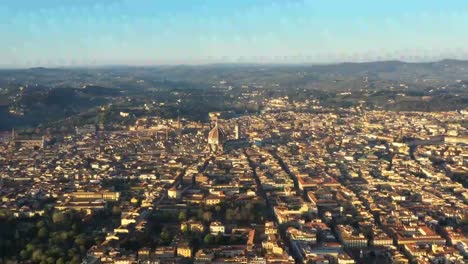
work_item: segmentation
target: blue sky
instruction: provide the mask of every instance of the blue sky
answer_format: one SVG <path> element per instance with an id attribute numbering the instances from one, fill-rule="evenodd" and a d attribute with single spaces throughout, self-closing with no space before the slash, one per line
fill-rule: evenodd
<path id="1" fill-rule="evenodd" d="M 426 61 L 447 58 L 468 59 L 468 1 L 463 0 L 256 0 L 44 0 L 0 0 L 0 66 L 10 67 L 94 65 L 125 64 L 140 65 L 175 64 L 196 64 L 220 62 L 294 63 L 319 63 L 397 59 L 409 61 Z"/>

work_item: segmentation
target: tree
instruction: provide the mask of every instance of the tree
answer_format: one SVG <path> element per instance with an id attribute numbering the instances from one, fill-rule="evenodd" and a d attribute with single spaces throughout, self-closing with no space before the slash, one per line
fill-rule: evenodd
<path id="1" fill-rule="evenodd" d="M 60 212 L 55 212 L 52 217 L 53 222 L 57 224 L 57 223 L 61 223 L 65 221 L 66 219 L 66 215 Z"/>
<path id="2" fill-rule="evenodd" d="M 206 212 L 204 212 L 203 215 L 203 220 L 207 222 L 210 222 L 212 219 L 212 213 L 208 211 Z"/>
<path id="3" fill-rule="evenodd" d="M 37 222 L 36 226 L 37 228 L 41 228 L 46 226 L 46 224 L 44 220 L 41 220 Z"/>
<path id="4" fill-rule="evenodd" d="M 35 245 L 31 243 L 28 243 L 26 246 L 26 250 L 31 253 L 35 250 Z"/>
<path id="5" fill-rule="evenodd" d="M 254 204 L 252 202 L 248 202 L 245 206 L 245 210 L 246 208 L 249 212 L 250 211 L 254 208 Z"/>
<path id="6" fill-rule="evenodd" d="M 223 236 L 218 233 L 217 237 L 216 235 L 215 238 L 215 242 L 217 245 L 225 243 L 224 242 L 224 236 Z"/>
<path id="7" fill-rule="evenodd" d="M 119 206 L 115 205 L 112 207 L 112 214 L 115 215 L 119 215 L 121 214 L 121 210 Z"/>
<path id="8" fill-rule="evenodd" d="M 60 231 L 57 235 L 62 242 L 66 242 L 67 241 L 69 237 L 67 232 L 65 231 Z"/>
<path id="9" fill-rule="evenodd" d="M 74 255 L 72 258 L 72 259 L 70 263 L 74 263 L 78 264 L 81 263 L 80 256 L 78 255 Z"/>
<path id="10" fill-rule="evenodd" d="M 178 220 L 181 221 L 185 221 L 186 219 L 186 213 L 183 211 L 181 211 L 178 216 Z"/>
<path id="11" fill-rule="evenodd" d="M 75 222 L 72 226 L 72 230 L 78 232 L 80 231 L 80 226 L 76 223 Z"/>
<path id="12" fill-rule="evenodd" d="M 200 207 L 197 211 L 197 219 L 199 220 L 203 219 L 203 211 Z"/>
<path id="13" fill-rule="evenodd" d="M 213 244 L 214 240 L 214 236 L 210 234 L 207 234 L 204 238 L 204 243 L 207 244 Z"/>
<path id="14" fill-rule="evenodd" d="M 82 246 L 86 245 L 87 241 L 87 240 L 84 234 L 81 234 L 77 236 L 74 241 L 78 246 Z"/>
<path id="15" fill-rule="evenodd" d="M 43 250 L 38 249 L 36 250 L 32 253 L 32 260 L 36 262 L 40 262 L 43 256 L 42 251 Z"/>
<path id="16" fill-rule="evenodd" d="M 6 209 L 1 209 L 0 212 L 0 219 L 6 218 L 5 219 L 11 216 L 12 213 Z"/>
<path id="17" fill-rule="evenodd" d="M 45 227 L 41 227 L 43 228 L 40 228 L 37 234 L 38 237 L 40 238 L 44 238 L 48 237 L 48 233 L 49 235 L 47 228 Z"/>
<path id="18" fill-rule="evenodd" d="M 169 243 L 171 240 L 171 235 L 168 229 L 165 226 L 162 231 L 160 235 L 161 240 L 165 243 Z"/>
<path id="19" fill-rule="evenodd" d="M 20 256 L 23 260 L 29 259 L 30 255 L 28 251 L 23 249 L 22 251 L 21 249 Z"/>
<path id="20" fill-rule="evenodd" d="M 235 217 L 234 211 L 231 209 L 227 209 L 226 212 L 226 221 L 230 221 L 234 220 L 234 215 Z"/>
<path id="21" fill-rule="evenodd" d="M 63 245 L 60 243 L 54 243 L 54 246 L 50 247 L 45 254 L 53 256 L 58 257 L 63 255 Z"/>
<path id="22" fill-rule="evenodd" d="M 77 256 L 79 256 L 79 253 L 77 248 L 70 248 L 67 252 L 68 257 L 73 259 L 74 258 Z"/>

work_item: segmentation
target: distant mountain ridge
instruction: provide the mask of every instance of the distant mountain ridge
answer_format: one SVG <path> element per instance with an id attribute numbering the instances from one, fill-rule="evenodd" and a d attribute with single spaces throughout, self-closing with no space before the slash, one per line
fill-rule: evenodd
<path id="1" fill-rule="evenodd" d="M 286 85 L 290 84 L 305 86 L 325 81 L 351 81 L 366 78 L 375 80 L 405 82 L 410 84 L 430 80 L 433 85 L 446 85 L 458 80 L 463 81 L 468 81 L 468 60 L 461 60 L 447 59 L 433 62 L 407 62 L 394 60 L 370 62 L 347 62 L 331 64 L 234 64 L 230 63 L 222 64 L 186 65 L 136 66 L 93 67 L 89 68 L 80 67 L 74 68 L 47 68 L 41 67 L 25 69 L 0 70 L 0 85 L 5 84 L 31 85 L 38 84 L 53 87 L 73 87 L 77 88 L 93 83 L 97 86 L 128 89 L 142 87 L 149 87 L 153 85 L 185 83 L 209 85 L 223 81 L 239 85 L 251 83 L 258 83 L 264 85 L 275 83 Z"/>
<path id="2" fill-rule="evenodd" d="M 105 104 L 120 102 L 128 104 L 136 99 L 146 103 L 173 100 L 179 100 L 183 94 L 185 102 L 196 100 L 211 104 L 217 99 L 220 103 L 215 107 L 222 109 L 224 103 L 229 103 L 242 93 L 244 89 L 259 89 L 260 96 L 286 95 L 297 100 L 302 100 L 308 91 L 325 103 L 337 107 L 349 107 L 357 104 L 365 99 L 369 105 L 386 109 L 419 111 L 454 110 L 466 108 L 468 104 L 468 60 L 444 60 L 433 62 L 406 62 L 393 60 L 372 62 L 347 62 L 332 64 L 231 64 L 132 66 L 56 68 L 35 67 L 37 68 L 0 70 L 0 129 L 20 125 L 36 125 L 43 122 L 74 116 Z M 399 94 L 407 94 L 413 101 L 403 100 Z M 430 101 L 422 101 L 417 98 L 424 96 L 434 98 Z M 177 107 L 187 107 L 186 112 L 194 110 L 185 103 Z M 351 96 L 341 96 L 342 91 L 353 92 Z"/>

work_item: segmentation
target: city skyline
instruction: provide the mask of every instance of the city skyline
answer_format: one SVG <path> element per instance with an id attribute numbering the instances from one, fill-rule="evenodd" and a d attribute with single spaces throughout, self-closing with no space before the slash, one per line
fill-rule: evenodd
<path id="1" fill-rule="evenodd" d="M 468 51 L 463 44 L 468 38 L 463 31 L 468 23 L 468 4 L 463 1 L 430 2 L 424 1 L 389 1 L 376 3 L 364 0 L 349 2 L 333 1 L 238 1 L 234 3 L 223 1 L 111 1 L 60 1 L 52 0 L 40 1 L 6 1 L 0 4 L 0 31 L 4 37 L 0 50 L 1 68 L 71 66 L 138 65 L 232 63 L 326 63 L 395 60 L 414 62 L 447 59 L 468 59 Z"/>

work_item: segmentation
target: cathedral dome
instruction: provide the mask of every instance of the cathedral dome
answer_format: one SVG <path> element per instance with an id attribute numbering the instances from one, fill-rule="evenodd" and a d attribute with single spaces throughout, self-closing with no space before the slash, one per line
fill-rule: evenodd
<path id="1" fill-rule="evenodd" d="M 208 144 L 212 144 L 217 145 L 223 144 L 226 140 L 227 137 L 226 136 L 225 132 L 219 127 L 217 123 L 216 124 L 211 130 L 208 135 Z"/>

